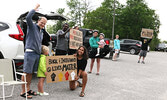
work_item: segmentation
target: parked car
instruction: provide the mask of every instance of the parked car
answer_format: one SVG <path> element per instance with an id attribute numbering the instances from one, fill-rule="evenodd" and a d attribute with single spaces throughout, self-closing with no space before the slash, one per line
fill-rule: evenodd
<path id="1" fill-rule="evenodd" d="M 167 45 L 164 43 L 160 43 L 156 46 L 155 51 L 162 51 L 166 52 L 167 50 Z"/>
<path id="2" fill-rule="evenodd" d="M 22 40 L 23 42 L 23 32 L 19 24 L 18 25 L 15 21 L 11 21 L 7 20 L 9 21 L 2 20 L 4 21 L 0 21 L 0 59 L 8 58 L 9 59 L 14 59 L 17 67 L 18 66 L 19 66 L 23 64 L 23 61 L 19 61 L 24 59 L 24 48 Z"/>
<path id="3" fill-rule="evenodd" d="M 139 54 L 139 53 L 141 49 L 142 42 L 137 40 L 129 39 L 121 39 L 120 42 L 121 51 L 126 51 L 131 53 L 129 54 L 137 54 L 135 55 Z"/>

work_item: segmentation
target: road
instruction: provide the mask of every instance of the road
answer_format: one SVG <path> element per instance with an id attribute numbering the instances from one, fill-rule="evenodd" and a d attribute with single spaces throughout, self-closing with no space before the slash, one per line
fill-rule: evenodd
<path id="1" fill-rule="evenodd" d="M 92 74 L 88 74 L 88 81 L 85 93 L 85 97 L 79 97 L 79 94 L 81 90 L 81 88 L 77 88 L 77 89 L 73 91 L 69 90 L 68 82 L 55 83 L 47 84 L 45 83 L 44 87 L 45 91 L 50 93 L 50 95 L 48 96 L 35 96 L 34 95 L 33 100 L 167 100 L 167 53 L 159 52 L 149 52 L 146 59 L 145 60 L 146 64 L 141 64 L 137 63 L 138 57 L 137 55 L 131 55 L 127 53 L 121 53 L 119 58 L 118 61 L 112 61 L 109 59 L 101 59 L 101 63 L 100 74 L 98 77 L 96 74 L 96 63 L 95 65 Z M 19 96 L 19 95 L 21 91 L 21 86 L 16 86 L 14 92 L 14 94 L 12 98 L 8 98 L 5 100 L 24 100 L 23 98 Z M 31 88 L 36 91 L 37 91 L 37 82 L 38 80 L 35 75 L 34 75 Z M 90 59 L 89 59 L 86 71 L 88 71 L 90 67 Z M 9 88 L 5 90 L 9 91 Z"/>

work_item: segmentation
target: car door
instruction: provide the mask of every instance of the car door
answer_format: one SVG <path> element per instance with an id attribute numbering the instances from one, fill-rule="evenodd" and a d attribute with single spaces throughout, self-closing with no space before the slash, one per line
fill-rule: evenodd
<path id="1" fill-rule="evenodd" d="M 124 51 L 128 51 L 130 46 L 130 40 L 124 40 Z"/>
<path id="2" fill-rule="evenodd" d="M 125 47 L 124 40 L 120 40 L 120 50 L 125 51 L 125 48 L 124 45 Z"/>

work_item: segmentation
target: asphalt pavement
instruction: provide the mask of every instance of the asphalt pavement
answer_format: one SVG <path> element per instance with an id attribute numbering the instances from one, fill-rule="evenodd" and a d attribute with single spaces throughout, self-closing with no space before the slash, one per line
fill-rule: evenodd
<path id="1" fill-rule="evenodd" d="M 47 84 L 46 82 L 44 85 L 44 90 L 50 94 L 49 96 L 33 96 L 33 100 L 167 100 L 167 53 L 161 52 L 149 52 L 145 60 L 145 64 L 137 63 L 138 59 L 138 55 L 131 55 L 128 53 L 121 53 L 119 59 L 118 57 L 118 61 L 113 61 L 110 59 L 101 59 L 100 75 L 98 77 L 96 74 L 96 64 L 95 62 L 92 74 L 88 74 L 88 80 L 85 92 L 85 97 L 79 97 L 79 94 L 82 88 L 78 88 L 72 92 L 69 88 L 69 82 L 51 83 Z M 20 85 L 15 86 L 13 97 L 5 99 L 8 100 L 24 100 L 23 98 L 19 96 L 19 95 L 21 91 L 21 85 Z M 38 79 L 35 74 L 34 74 L 31 86 L 31 89 L 37 91 L 37 87 Z M 89 58 L 86 70 L 87 71 L 89 71 L 90 65 L 90 60 Z M 7 90 L 7 95 L 11 89 L 10 87 L 9 87 L 4 90 Z M 2 92 L 0 92 L 1 96 Z"/>

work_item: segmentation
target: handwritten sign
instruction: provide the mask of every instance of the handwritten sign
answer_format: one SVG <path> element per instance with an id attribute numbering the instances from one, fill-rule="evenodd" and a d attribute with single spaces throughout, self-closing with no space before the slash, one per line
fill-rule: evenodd
<path id="1" fill-rule="evenodd" d="M 142 28 L 141 37 L 146 38 L 152 38 L 153 36 L 153 32 L 155 32 L 151 29 L 148 29 Z"/>
<path id="2" fill-rule="evenodd" d="M 75 55 L 69 55 L 71 56 L 47 56 L 46 59 L 47 72 L 46 81 L 48 83 L 52 83 L 66 81 L 70 81 L 74 80 L 77 74 L 77 58 L 73 56 Z"/>
<path id="3" fill-rule="evenodd" d="M 83 33 L 81 31 L 73 29 L 70 30 L 70 35 L 69 48 L 72 49 L 78 49 L 80 45 L 81 46 L 83 43 Z"/>

